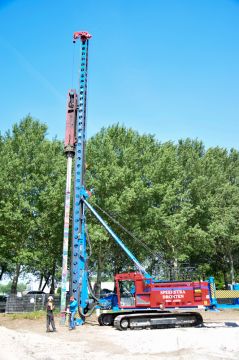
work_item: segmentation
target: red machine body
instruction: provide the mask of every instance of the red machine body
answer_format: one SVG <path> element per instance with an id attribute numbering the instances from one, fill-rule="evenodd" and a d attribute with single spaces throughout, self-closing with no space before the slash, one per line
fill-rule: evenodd
<path id="1" fill-rule="evenodd" d="M 168 282 L 158 281 L 146 278 L 141 273 L 133 272 L 131 273 L 127 273 L 117 274 L 115 277 L 117 291 L 118 303 L 119 308 L 125 309 L 128 308 L 136 309 L 149 308 L 153 309 L 156 308 L 203 308 L 210 305 L 210 300 L 208 282 L 200 281 L 172 281 Z"/>

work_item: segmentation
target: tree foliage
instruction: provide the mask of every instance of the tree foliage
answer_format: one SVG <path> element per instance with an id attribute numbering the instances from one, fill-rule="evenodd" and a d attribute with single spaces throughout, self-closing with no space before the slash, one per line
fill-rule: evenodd
<path id="1" fill-rule="evenodd" d="M 201 278 L 212 274 L 222 278 L 225 282 L 238 280 L 239 269 L 239 152 L 234 149 L 229 151 L 219 147 L 206 149 L 201 141 L 188 139 L 179 140 L 177 144 L 170 142 L 161 143 L 152 135 L 141 135 L 135 131 L 118 125 L 103 129 L 89 140 L 87 146 L 87 188 L 92 190 L 91 202 L 114 230 L 137 257 L 152 273 L 177 279 L 191 269 L 195 269 L 197 277 Z M 50 140 L 46 138 L 47 126 L 28 116 L 0 138 L 0 264 L 1 274 L 8 273 L 12 275 L 12 292 L 16 292 L 18 278 L 21 271 L 29 271 L 50 280 L 54 289 L 54 280 L 61 267 L 61 255 L 62 251 L 64 198 L 66 166 L 62 143 L 56 139 Z M 90 269 L 96 274 L 99 284 L 102 276 L 108 277 L 119 271 L 127 271 L 134 268 L 133 264 L 88 211 L 87 220 L 91 246 Z M 123 226 L 134 234 L 134 238 L 124 231 Z M 103 210 L 108 212 L 111 217 L 107 217 Z"/>
<path id="2" fill-rule="evenodd" d="M 1 267 L 2 271 L 11 273 L 13 277 L 12 286 L 12 292 L 16 293 L 18 277 L 23 269 L 33 272 L 53 273 L 56 261 L 58 264 L 61 252 L 63 204 L 64 200 L 64 158 L 62 154 L 62 143 L 56 140 L 50 141 L 46 139 L 47 126 L 28 116 L 19 123 L 13 126 L 12 133 L 8 132 L 2 139 L 0 152 L 1 170 L 0 178 L 1 190 L 0 228 L 1 246 Z"/>
<path id="3" fill-rule="evenodd" d="M 238 274 L 238 219 L 239 211 L 238 202 L 239 190 L 238 186 L 239 174 L 238 151 L 234 150 L 228 151 L 219 147 L 206 150 L 201 141 L 186 139 L 174 144 L 172 142 L 160 143 L 152 135 L 140 135 L 134 131 L 117 125 L 102 130 L 88 142 L 87 152 L 88 176 L 88 185 L 94 188 L 94 194 L 91 201 L 106 210 L 127 228 L 131 230 L 146 246 L 139 242 L 134 241 L 109 219 L 109 223 L 123 239 L 136 256 L 153 271 L 153 266 L 162 275 L 162 267 L 165 276 L 177 279 L 186 272 L 194 269 L 197 276 L 201 278 L 210 274 L 223 275 L 225 283 L 231 273 L 230 281 L 234 281 Z M 93 258 L 96 265 L 100 263 L 103 270 L 108 263 L 107 269 L 113 273 L 123 270 L 127 270 L 132 265 L 127 257 L 102 229 L 94 245 L 95 249 L 94 253 L 102 259 Z M 94 220 L 91 220 L 91 233 L 94 237 Z"/>

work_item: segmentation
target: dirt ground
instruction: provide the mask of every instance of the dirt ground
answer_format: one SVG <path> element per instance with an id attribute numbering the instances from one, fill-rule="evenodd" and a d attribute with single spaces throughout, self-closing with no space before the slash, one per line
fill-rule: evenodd
<path id="1" fill-rule="evenodd" d="M 101 360 L 105 359 L 118 360 L 143 360 L 170 359 L 189 360 L 239 359 L 239 310 L 226 310 L 218 313 L 208 312 L 202 313 L 204 320 L 205 327 L 199 328 L 189 328 L 142 330 L 130 330 L 123 332 L 110 327 L 100 327 L 95 318 L 91 318 L 86 324 L 70 332 L 66 326 L 61 326 L 59 317 L 56 317 L 57 333 L 46 333 L 44 318 L 37 320 L 18 319 L 14 320 L 7 315 L 0 315 L 0 360 L 66 360 L 76 358 L 83 360 Z"/>

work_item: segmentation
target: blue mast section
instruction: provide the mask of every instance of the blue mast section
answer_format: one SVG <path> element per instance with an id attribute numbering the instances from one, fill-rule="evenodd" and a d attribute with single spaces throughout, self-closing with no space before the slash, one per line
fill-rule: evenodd
<path id="1" fill-rule="evenodd" d="M 92 206 L 83 198 L 82 200 L 89 209 L 95 216 L 108 232 L 114 239 L 118 244 L 125 252 L 128 256 L 134 263 L 135 265 L 138 269 L 145 277 L 146 278 L 151 278 L 151 275 L 147 273 L 143 266 L 140 263 L 137 259 L 132 253 L 125 245 L 122 241 L 107 224 L 100 216 Z"/>
<path id="2" fill-rule="evenodd" d="M 84 205 L 82 198 L 87 196 L 85 189 L 85 155 L 86 133 L 87 100 L 87 81 L 88 59 L 88 45 L 91 35 L 86 32 L 76 32 L 74 35 L 74 42 L 79 38 L 81 42 L 80 77 L 78 103 L 78 119 L 76 125 L 76 141 L 75 164 L 74 194 L 73 211 L 72 251 L 71 262 L 71 293 L 78 302 L 79 307 L 83 312 L 87 305 L 88 294 L 87 287 L 87 261 L 86 242 L 85 219 L 85 212 Z M 83 315 L 79 322 L 80 323 L 84 323 L 84 317 Z"/>

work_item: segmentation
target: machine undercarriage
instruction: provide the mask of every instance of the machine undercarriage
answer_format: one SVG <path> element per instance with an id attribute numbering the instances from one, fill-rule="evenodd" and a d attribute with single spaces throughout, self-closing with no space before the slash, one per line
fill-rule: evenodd
<path id="1" fill-rule="evenodd" d="M 117 330 L 140 329 L 157 329 L 181 327 L 194 327 L 203 325 L 203 319 L 200 313 L 194 312 L 175 312 L 155 310 L 149 309 L 150 310 L 127 312 L 121 312 L 103 313 L 99 316 L 98 321 L 101 326 L 114 326 Z"/>

